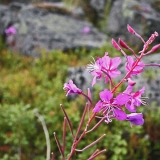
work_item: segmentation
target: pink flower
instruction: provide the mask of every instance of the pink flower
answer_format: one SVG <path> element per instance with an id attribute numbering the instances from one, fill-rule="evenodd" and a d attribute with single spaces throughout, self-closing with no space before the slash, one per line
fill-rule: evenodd
<path id="1" fill-rule="evenodd" d="M 131 112 L 136 112 L 136 107 L 138 107 L 142 104 L 146 104 L 146 102 L 141 99 L 141 97 L 145 90 L 145 87 L 144 87 L 140 90 L 136 92 L 131 93 L 131 92 L 133 88 L 133 86 L 129 85 L 124 92 L 124 93 L 129 95 L 130 97 L 127 103 L 126 104 L 126 108 Z"/>
<path id="2" fill-rule="evenodd" d="M 127 114 L 122 110 L 122 106 L 127 102 L 133 100 L 133 101 L 137 107 L 138 106 L 141 104 L 141 100 L 140 102 L 139 99 L 141 95 L 144 91 L 144 88 L 141 89 L 141 90 L 135 93 L 132 93 L 132 96 L 125 93 L 121 93 L 115 98 L 113 98 L 113 93 L 110 91 L 106 89 L 104 91 L 100 92 L 100 99 L 95 106 L 93 110 L 93 112 L 102 112 L 102 113 L 105 118 L 105 122 L 108 123 L 112 121 L 111 118 L 116 118 L 116 119 L 121 121 L 126 120 L 131 122 L 132 124 L 137 125 L 141 125 L 145 122 L 144 121 L 142 113 L 135 113 Z"/>
<path id="3" fill-rule="evenodd" d="M 90 62 L 92 63 L 87 65 L 87 69 L 92 75 L 93 76 L 94 76 L 92 83 L 92 86 L 95 84 L 97 79 L 101 79 L 102 77 L 103 72 L 102 71 L 103 62 L 101 58 L 97 58 L 99 59 L 95 61 L 94 59 L 94 63 Z"/>
<path id="4" fill-rule="evenodd" d="M 138 63 L 134 69 L 133 68 L 132 72 L 131 70 L 134 65 L 135 65 L 136 61 L 133 60 L 133 57 L 129 56 L 127 56 L 126 69 L 127 72 L 130 72 L 131 71 L 131 76 L 132 75 L 136 75 L 141 73 L 141 71 L 142 73 L 145 66 L 144 62 L 138 62 Z"/>
<path id="5" fill-rule="evenodd" d="M 87 70 L 94 76 L 92 83 L 92 87 L 95 84 L 97 79 L 102 79 L 102 77 L 104 77 L 107 83 L 108 79 L 112 78 L 116 78 L 121 72 L 118 70 L 117 69 L 117 68 L 121 62 L 121 61 L 120 57 L 110 58 L 108 55 L 108 53 L 104 53 L 106 54 L 101 58 L 99 58 L 95 61 L 87 66 Z"/>
<path id="6" fill-rule="evenodd" d="M 10 28 L 5 29 L 6 36 L 7 35 L 13 35 L 17 33 L 16 29 L 12 26 L 8 27 Z"/>
<path id="7" fill-rule="evenodd" d="M 143 125 L 144 122 L 143 115 L 142 113 L 132 113 L 128 115 L 127 114 L 127 119 L 126 120 L 130 121 L 132 124 L 137 125 Z"/>
<path id="8" fill-rule="evenodd" d="M 110 58 L 109 56 L 105 55 L 106 56 L 102 57 L 103 64 L 103 68 L 102 68 L 105 73 L 107 74 L 106 78 L 106 82 L 107 82 L 109 77 L 111 78 L 115 78 L 119 75 L 120 75 L 121 72 L 118 70 L 117 69 L 117 68 L 121 62 L 121 61 L 120 57 Z"/>
<path id="9" fill-rule="evenodd" d="M 127 117 L 126 113 L 121 109 L 121 104 L 123 105 L 125 102 L 124 101 L 119 104 L 116 102 L 119 102 L 115 99 L 118 97 L 114 98 L 113 97 L 113 93 L 110 91 L 106 89 L 104 91 L 100 92 L 100 99 L 95 106 L 93 110 L 93 112 L 101 112 L 102 110 L 102 113 L 106 118 L 105 122 L 109 123 L 110 121 L 111 123 L 111 118 L 116 118 L 118 120 L 125 120 Z"/>
<path id="10" fill-rule="evenodd" d="M 99 95 L 101 100 L 99 100 L 97 104 L 96 103 L 94 110 L 93 108 L 93 112 L 100 112 L 102 109 L 107 108 L 108 108 L 109 105 L 112 105 L 111 100 L 113 97 L 113 93 L 110 91 L 106 89 L 104 91 L 100 92 L 100 94 Z"/>
<path id="11" fill-rule="evenodd" d="M 81 31 L 82 33 L 87 34 L 90 32 L 90 28 L 88 27 L 84 27 Z"/>
<path id="12" fill-rule="evenodd" d="M 69 80 L 69 82 L 64 84 L 64 85 L 63 89 L 67 92 L 66 96 L 68 96 L 70 94 L 76 93 L 77 94 L 81 94 L 82 92 L 82 90 L 78 88 L 77 87 L 73 82 L 72 80 Z"/>

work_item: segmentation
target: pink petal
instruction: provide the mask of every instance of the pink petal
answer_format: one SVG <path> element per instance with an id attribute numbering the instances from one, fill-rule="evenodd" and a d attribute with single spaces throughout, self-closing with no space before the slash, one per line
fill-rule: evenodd
<path id="1" fill-rule="evenodd" d="M 115 118 L 122 121 L 126 119 L 127 118 L 127 114 L 122 110 L 116 109 L 114 110 Z"/>
<path id="2" fill-rule="evenodd" d="M 112 58 L 111 62 L 112 61 L 111 69 L 114 69 L 118 67 L 121 62 L 121 58 L 119 57 L 114 57 L 116 58 Z"/>
<path id="3" fill-rule="evenodd" d="M 109 56 L 105 56 L 103 57 L 103 61 L 104 69 L 105 67 L 108 71 L 110 69 L 111 59 Z"/>
<path id="4" fill-rule="evenodd" d="M 96 77 L 95 75 L 92 81 L 92 87 L 95 85 L 96 81 Z"/>
<path id="5" fill-rule="evenodd" d="M 100 99 L 96 104 L 93 110 L 93 112 L 100 112 L 102 105 L 102 101 Z"/>
<path id="6" fill-rule="evenodd" d="M 129 100 L 130 96 L 127 94 L 121 93 L 116 97 L 115 102 L 115 103 L 121 106 L 122 105 L 126 104 Z"/>
<path id="7" fill-rule="evenodd" d="M 129 85 L 128 85 L 126 89 L 123 93 L 127 93 L 130 94 L 133 88 L 133 86 Z"/>
<path id="8" fill-rule="evenodd" d="M 111 77 L 115 78 L 121 74 L 122 73 L 118 70 L 114 70 L 116 71 L 110 71 L 109 73 L 110 77 Z"/>
<path id="9" fill-rule="evenodd" d="M 131 101 L 127 103 L 126 106 L 127 110 L 131 112 L 136 112 L 136 107 L 135 109 L 134 103 L 135 102 Z"/>
<path id="10" fill-rule="evenodd" d="M 128 115 L 127 114 L 127 118 L 132 124 L 137 125 L 143 125 L 144 123 L 144 121 L 142 113 L 132 113 Z"/>
<path id="11" fill-rule="evenodd" d="M 133 57 L 129 56 L 127 56 L 127 62 L 130 67 L 132 67 L 132 65 L 134 62 Z"/>
<path id="12" fill-rule="evenodd" d="M 106 89 L 104 91 L 100 92 L 100 97 L 102 101 L 106 101 L 109 102 L 113 96 L 113 93 L 110 91 Z"/>

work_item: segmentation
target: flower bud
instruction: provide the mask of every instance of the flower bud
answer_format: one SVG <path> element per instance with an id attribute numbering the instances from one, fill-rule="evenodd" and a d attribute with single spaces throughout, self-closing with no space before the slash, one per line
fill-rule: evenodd
<path id="1" fill-rule="evenodd" d="M 154 34 L 155 36 L 159 36 L 158 32 L 155 31 Z"/>
<path id="2" fill-rule="evenodd" d="M 114 39 L 112 39 L 112 44 L 114 48 L 120 51 L 121 49 Z"/>
<path id="3" fill-rule="evenodd" d="M 136 82 L 132 80 L 131 79 L 131 78 L 126 79 L 128 80 L 128 85 L 133 86 L 137 83 Z"/>
<path id="4" fill-rule="evenodd" d="M 135 34 L 136 33 L 132 27 L 131 27 L 128 23 L 127 28 L 130 33 Z"/>
<path id="5" fill-rule="evenodd" d="M 74 93 L 79 94 L 83 93 L 82 92 L 82 90 L 77 87 L 73 82 L 72 80 L 69 80 L 69 82 L 64 84 L 64 85 L 63 89 L 67 92 L 66 96 L 67 96 Z"/>
<path id="6" fill-rule="evenodd" d="M 156 44 L 158 45 L 153 46 L 151 50 L 148 52 L 152 53 L 156 52 L 160 47 L 160 44 Z"/>
<path id="7" fill-rule="evenodd" d="M 119 38 L 118 42 L 120 46 L 126 49 L 129 49 L 129 47 L 124 41 Z"/>

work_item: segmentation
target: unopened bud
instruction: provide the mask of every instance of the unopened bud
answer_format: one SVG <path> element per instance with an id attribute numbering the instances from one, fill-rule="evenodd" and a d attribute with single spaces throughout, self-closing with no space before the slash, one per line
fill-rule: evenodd
<path id="1" fill-rule="evenodd" d="M 105 56 L 109 55 L 108 54 L 108 52 L 105 52 Z"/>
<path id="2" fill-rule="evenodd" d="M 133 86 L 137 83 L 136 82 L 130 79 L 130 78 L 126 79 L 128 80 L 128 84 L 131 86 Z"/>
<path id="3" fill-rule="evenodd" d="M 155 36 L 159 36 L 158 32 L 155 31 L 154 34 Z"/>
<path id="4" fill-rule="evenodd" d="M 114 48 L 120 51 L 121 49 L 114 39 L 112 39 L 112 44 Z"/>
<path id="5" fill-rule="evenodd" d="M 153 46 L 151 50 L 148 52 L 152 53 L 156 52 L 160 47 L 160 44 L 156 44 L 158 45 Z"/>
<path id="6" fill-rule="evenodd" d="M 136 33 L 132 27 L 131 27 L 128 23 L 127 28 L 130 33 L 135 34 Z"/>
<path id="7" fill-rule="evenodd" d="M 118 42 L 120 46 L 126 49 L 129 49 L 129 47 L 124 41 L 119 38 Z"/>

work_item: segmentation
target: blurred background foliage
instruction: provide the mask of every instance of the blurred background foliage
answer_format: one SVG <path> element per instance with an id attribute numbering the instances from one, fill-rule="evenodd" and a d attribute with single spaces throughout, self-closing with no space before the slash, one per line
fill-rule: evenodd
<path id="1" fill-rule="evenodd" d="M 63 104 L 72 122 L 74 130 L 76 130 L 81 114 L 81 109 L 84 105 L 85 99 L 80 96 L 73 101 L 66 98 L 63 88 L 67 75 L 67 70 L 69 66 L 84 66 L 91 60 L 91 56 L 102 56 L 106 50 L 112 56 L 120 55 L 107 43 L 101 49 L 86 50 L 85 48 L 72 50 L 65 52 L 57 50 L 47 53 L 43 50 L 40 58 L 36 58 L 24 56 L 8 51 L 5 47 L 1 40 L 0 47 L 0 117 L 0 127 L 1 131 L 0 138 L 0 160 L 44 160 L 46 153 L 46 145 L 45 138 L 42 126 L 40 122 L 34 114 L 33 110 L 37 108 L 39 112 L 44 118 L 46 124 L 49 131 L 51 144 L 51 149 L 55 154 L 56 160 L 61 159 L 59 152 L 54 139 L 53 132 L 56 132 L 59 138 L 62 139 L 62 133 L 63 115 L 58 105 Z M 128 160 L 132 159 L 141 160 L 150 160 L 159 158 L 160 142 L 159 144 L 160 138 L 159 134 L 160 128 L 159 116 L 160 114 L 160 108 L 154 104 L 151 106 L 142 108 L 143 113 L 144 111 L 145 123 L 143 126 L 132 126 L 132 128 L 128 122 L 122 122 L 114 121 L 108 125 L 102 124 L 96 131 L 91 133 L 85 137 L 78 147 L 81 149 L 105 133 L 106 137 L 92 148 L 87 150 L 81 154 L 77 154 L 73 159 L 86 160 L 97 148 L 102 149 L 106 149 L 107 151 L 96 159 L 106 160 Z M 68 153 L 72 142 L 72 138 L 68 128 L 66 145 Z M 98 93 L 102 88 L 97 85 L 93 97 L 95 104 L 98 99 Z"/>
<path id="2" fill-rule="evenodd" d="M 89 50 L 84 48 L 65 51 L 55 50 L 48 53 L 44 50 L 41 51 L 41 56 L 38 58 L 24 56 L 8 51 L 0 37 L 0 132 L 0 160 L 46 160 L 46 143 L 43 129 L 41 124 L 37 117 L 34 114 L 34 109 L 37 108 L 39 112 L 43 117 L 47 126 L 49 132 L 51 145 L 51 151 L 54 152 L 56 160 L 60 160 L 61 157 L 54 139 L 53 132 L 56 132 L 59 139 L 62 139 L 62 134 L 63 114 L 59 106 L 62 103 L 71 120 L 75 132 L 81 115 L 82 108 L 85 103 L 85 99 L 80 96 L 73 100 L 66 98 L 63 88 L 63 84 L 66 82 L 68 67 L 86 66 L 92 59 L 91 57 L 102 56 L 107 50 L 112 58 L 113 57 L 121 54 L 110 45 L 112 44 L 106 42 L 102 48 Z M 80 160 L 85 160 L 97 149 L 106 149 L 107 151 L 95 160 L 148 160 L 159 159 L 160 155 L 160 123 L 159 118 L 160 112 L 160 108 L 153 103 L 151 106 L 146 106 L 139 109 L 144 113 L 145 123 L 143 126 L 132 126 L 132 128 L 128 122 L 121 122 L 113 120 L 113 122 L 109 124 L 102 124 L 96 131 L 86 135 L 78 147 L 80 149 L 91 143 L 105 133 L 106 137 L 101 141 L 91 148 L 84 152 L 76 155 L 73 159 Z M 70 6 L 74 3 L 75 6 L 82 4 L 83 10 L 87 9 L 85 4 L 86 0 L 62 0 Z M 72 142 L 72 137 L 68 128 L 67 136 L 66 151 L 69 153 Z M 98 93 L 102 90 L 101 86 L 96 85 L 93 98 L 95 104 L 99 97 Z M 103 24 L 107 22 L 102 19 L 100 22 L 93 24 L 99 28 L 99 30 L 104 31 Z M 93 19 L 95 18 L 95 14 L 87 14 L 89 15 L 88 19 L 94 23 Z M 108 14 L 108 10 L 111 0 L 109 0 L 105 10 L 106 18 Z M 33 3 L 44 2 L 42 1 L 34 0 Z M 146 76 L 152 76 L 149 72 Z"/>

